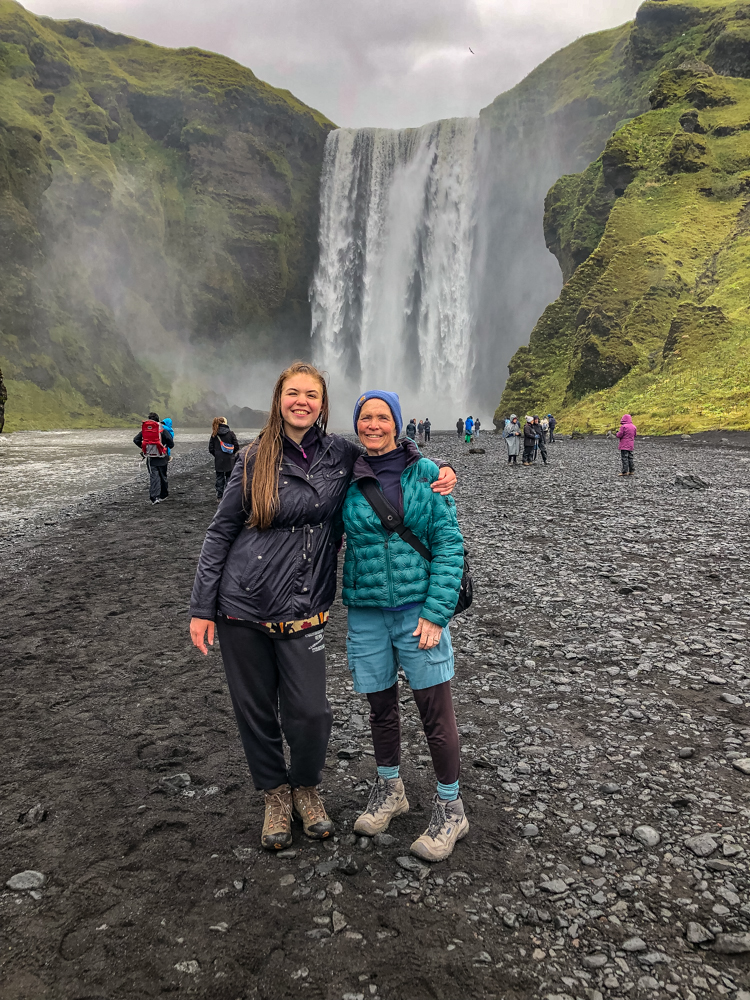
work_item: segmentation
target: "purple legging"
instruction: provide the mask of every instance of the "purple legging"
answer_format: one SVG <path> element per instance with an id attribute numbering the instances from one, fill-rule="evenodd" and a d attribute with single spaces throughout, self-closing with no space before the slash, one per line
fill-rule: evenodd
<path id="1" fill-rule="evenodd" d="M 450 680 L 441 684 L 412 692 L 419 711 L 437 779 L 442 784 L 451 784 L 459 779 L 460 765 L 459 738 L 452 700 Z M 370 722 L 377 765 L 391 767 L 400 765 L 400 718 L 398 694 L 399 689 L 397 682 L 388 690 L 367 694 L 370 707 Z"/>

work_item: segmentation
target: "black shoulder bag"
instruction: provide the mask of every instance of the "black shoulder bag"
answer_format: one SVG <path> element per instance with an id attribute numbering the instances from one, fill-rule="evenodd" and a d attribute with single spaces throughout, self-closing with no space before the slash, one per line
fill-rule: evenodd
<path id="1" fill-rule="evenodd" d="M 428 561 L 432 562 L 432 553 L 405 524 L 403 519 L 385 496 L 376 482 L 371 479 L 358 480 L 357 486 L 378 517 L 386 531 L 396 533 L 421 556 Z M 473 582 L 467 552 L 464 548 L 464 561 L 462 579 L 457 603 L 453 615 L 457 615 L 469 608 L 473 600 Z"/>

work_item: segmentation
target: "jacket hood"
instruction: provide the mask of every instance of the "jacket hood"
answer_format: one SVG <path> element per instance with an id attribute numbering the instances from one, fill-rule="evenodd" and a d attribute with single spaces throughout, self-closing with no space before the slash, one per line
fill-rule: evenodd
<path id="1" fill-rule="evenodd" d="M 352 481 L 356 481 L 363 478 L 377 478 L 374 473 L 367 460 L 368 456 L 364 453 L 356 460 L 352 475 Z M 412 440 L 407 438 L 399 442 L 398 447 L 403 449 L 407 455 L 406 468 L 408 469 L 423 457 L 416 443 Z"/>
<path id="2" fill-rule="evenodd" d="M 221 424 L 217 431 L 217 435 L 221 437 L 226 437 L 232 432 L 228 424 Z"/>
<path id="3" fill-rule="evenodd" d="M 173 428 L 173 423 L 172 418 L 165 418 L 162 422 L 163 426 L 164 426 L 171 432 Z"/>
<path id="4" fill-rule="evenodd" d="M 627 414 L 626 414 L 622 416 L 621 421 L 621 425 L 628 424 L 632 424 L 632 419 L 631 415 Z"/>

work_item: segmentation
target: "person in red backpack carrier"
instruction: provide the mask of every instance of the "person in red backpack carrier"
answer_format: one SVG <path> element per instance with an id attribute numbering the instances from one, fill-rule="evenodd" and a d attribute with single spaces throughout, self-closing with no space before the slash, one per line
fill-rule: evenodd
<path id="1" fill-rule="evenodd" d="M 143 423 L 140 431 L 133 439 L 134 443 L 141 451 L 146 460 L 149 476 L 149 487 L 150 501 L 152 505 L 162 502 L 168 498 L 168 475 L 169 449 L 174 448 L 174 440 L 173 436 L 160 421 L 158 414 L 151 412 Z"/>
<path id="2" fill-rule="evenodd" d="M 228 482 L 235 464 L 235 457 L 240 448 L 236 434 L 230 429 L 225 417 L 214 417 L 212 427 L 212 433 L 208 447 L 209 452 L 213 455 L 216 475 L 215 484 L 217 496 L 217 502 L 221 501 L 226 486 Z"/>

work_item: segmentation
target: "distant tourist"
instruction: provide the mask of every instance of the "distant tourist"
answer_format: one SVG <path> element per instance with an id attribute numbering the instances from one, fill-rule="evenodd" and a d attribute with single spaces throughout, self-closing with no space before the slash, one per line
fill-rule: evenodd
<path id="1" fill-rule="evenodd" d="M 522 465 L 529 466 L 533 464 L 534 455 L 536 440 L 536 433 L 533 424 L 533 417 L 527 415 L 525 424 L 523 430 L 523 458 Z"/>
<path id="2" fill-rule="evenodd" d="M 542 438 L 544 443 L 546 444 L 548 440 L 549 426 L 548 416 L 543 416 L 540 422 L 542 430 Z"/>
<path id="3" fill-rule="evenodd" d="M 522 430 L 518 418 L 516 414 L 512 414 L 506 424 L 503 433 L 508 453 L 508 464 L 517 465 L 517 457 L 521 453 L 522 445 Z"/>
<path id="4" fill-rule="evenodd" d="M 412 418 L 407 425 L 405 432 L 407 437 L 412 440 L 416 440 L 417 436 L 417 425 L 416 418 Z"/>
<path id="5" fill-rule="evenodd" d="M 155 505 L 168 499 L 169 495 L 168 480 L 169 450 L 174 447 L 174 437 L 162 424 L 157 413 L 151 412 L 143 423 L 140 431 L 133 439 L 135 446 L 139 448 L 144 456 L 149 474 L 149 493 L 151 505 Z"/>
<path id="6" fill-rule="evenodd" d="M 633 475 L 635 471 L 634 458 L 634 446 L 637 433 L 637 427 L 633 424 L 631 415 L 626 414 L 621 417 L 621 426 L 616 432 L 616 436 L 619 440 L 619 447 L 621 462 L 621 469 L 620 476 L 628 476 Z"/>
<path id="7" fill-rule="evenodd" d="M 477 437 L 479 436 L 481 427 L 481 422 L 478 417 L 474 423 L 474 436 Z"/>
<path id="8" fill-rule="evenodd" d="M 419 445 L 424 443 L 424 422 L 421 418 L 417 426 L 417 437 Z"/>
<path id="9" fill-rule="evenodd" d="M 429 418 L 425 418 L 424 423 L 424 435 L 425 443 L 429 443 L 431 439 L 431 423 Z"/>
<path id="10" fill-rule="evenodd" d="M 474 422 L 473 418 L 470 414 L 466 419 L 464 427 L 465 443 L 471 443 L 473 439 Z"/>
<path id="11" fill-rule="evenodd" d="M 462 418 L 459 418 L 456 423 L 457 434 L 460 439 L 463 435 L 464 431 L 464 422 Z"/>
<path id="12" fill-rule="evenodd" d="M 225 417 L 214 417 L 212 425 L 212 431 L 207 450 L 214 456 L 215 478 L 215 486 L 217 497 L 217 502 L 221 501 L 226 486 L 234 468 L 236 455 L 240 449 L 239 443 L 235 433 L 231 430 Z"/>
<path id="13" fill-rule="evenodd" d="M 550 443 L 554 443 L 555 439 L 554 434 L 557 422 L 555 417 L 551 414 L 548 414 L 549 438 Z"/>
<path id="14" fill-rule="evenodd" d="M 534 415 L 532 425 L 534 429 L 535 437 L 534 461 L 538 452 L 541 454 L 545 467 L 547 463 L 547 452 L 542 425 L 539 417 Z"/>
<path id="15" fill-rule="evenodd" d="M 355 463 L 362 453 L 360 445 L 327 433 L 328 391 L 323 375 L 312 365 L 298 361 L 281 373 L 274 387 L 268 419 L 259 436 L 239 456 L 240 467 L 230 479 L 204 541 L 192 591 L 190 633 L 193 644 L 205 655 L 218 630 L 221 654 L 240 736 L 254 785 L 264 793 L 265 807 L 261 844 L 274 851 L 292 844 L 292 813 L 301 819 L 305 835 L 316 840 L 331 837 L 335 829 L 318 790 L 333 720 L 326 694 L 325 625 L 336 594 L 337 542 L 336 527 Z M 457 479 L 452 469 L 445 467 L 434 487 L 440 494 L 451 492 Z M 284 741 L 290 753 L 285 759 Z"/>

